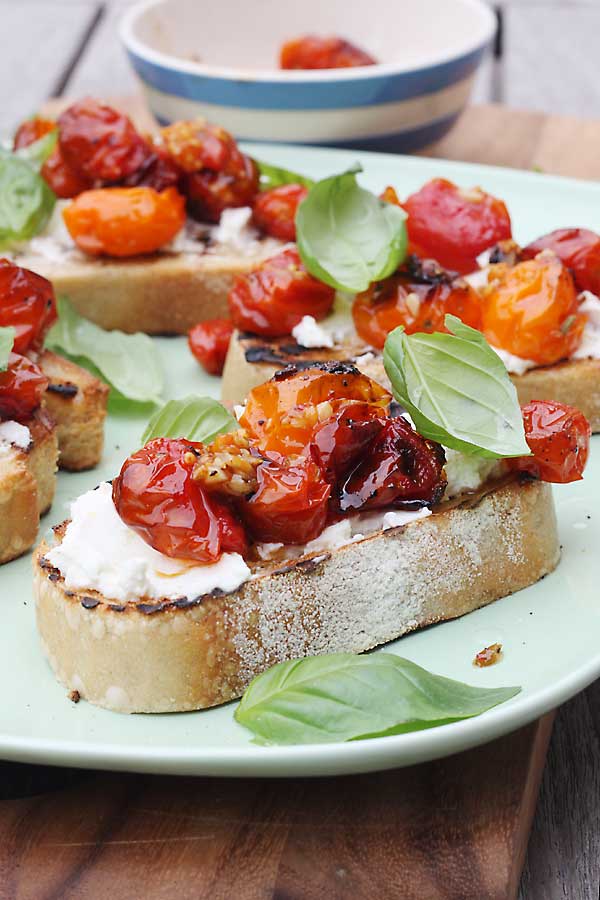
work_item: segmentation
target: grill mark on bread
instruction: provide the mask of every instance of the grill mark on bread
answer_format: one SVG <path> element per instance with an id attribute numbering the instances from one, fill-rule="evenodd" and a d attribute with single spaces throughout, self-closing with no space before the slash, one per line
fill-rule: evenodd
<path id="1" fill-rule="evenodd" d="M 68 399 L 75 397 L 78 394 L 79 390 L 78 386 L 70 382 L 61 382 L 53 383 L 51 382 L 46 389 L 50 392 L 56 394 Z"/>

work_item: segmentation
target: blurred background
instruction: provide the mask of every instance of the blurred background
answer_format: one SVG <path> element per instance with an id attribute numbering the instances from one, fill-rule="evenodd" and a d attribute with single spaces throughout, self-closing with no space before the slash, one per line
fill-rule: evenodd
<path id="1" fill-rule="evenodd" d="M 3 87 L 0 109 L 0 134 L 12 130 L 17 123 L 34 112 L 47 97 L 61 94 L 111 96 L 136 91 L 136 81 L 117 36 L 117 23 L 130 2 L 126 0 L 0 0 L 0 76 Z M 496 12 L 500 26 L 494 49 L 478 73 L 471 102 L 497 102 L 520 108 L 572 115 L 600 117 L 600 66 L 598 60 L 598 37 L 600 33 L 600 2 L 596 0 L 506 0 L 489 4 Z"/>

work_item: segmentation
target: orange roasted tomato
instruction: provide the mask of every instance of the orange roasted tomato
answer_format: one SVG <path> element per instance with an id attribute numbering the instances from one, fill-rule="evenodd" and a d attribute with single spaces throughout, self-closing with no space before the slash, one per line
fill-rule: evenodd
<path id="1" fill-rule="evenodd" d="M 26 357 L 12 352 L 9 356 L 7 370 L 0 372 L 0 419 L 26 422 L 40 405 L 48 384 L 48 380 L 37 365 Z"/>
<path id="2" fill-rule="evenodd" d="M 151 151 L 147 143 L 136 130 L 128 117 L 91 98 L 85 98 L 69 106 L 58 118 L 59 136 L 59 147 L 66 162 L 80 175 L 93 181 L 118 182 L 140 169 L 147 161 Z"/>
<path id="3" fill-rule="evenodd" d="M 432 505 L 441 499 L 447 483 L 444 474 L 445 453 L 440 445 L 427 440 L 417 433 L 405 419 L 398 417 L 389 420 L 373 442 L 368 452 L 351 473 L 339 492 L 339 508 L 341 512 L 388 507 L 404 507 L 415 508 Z"/>
<path id="4" fill-rule="evenodd" d="M 266 234 L 286 242 L 296 241 L 295 215 L 299 205 L 308 193 L 308 189 L 300 184 L 284 184 L 261 193 L 256 197 L 253 207 L 253 220 L 257 227 Z"/>
<path id="5" fill-rule="evenodd" d="M 254 161 L 240 151 L 234 139 L 227 131 L 202 119 L 191 121 L 181 121 L 162 129 L 161 138 L 166 151 L 184 173 L 184 191 L 188 199 L 189 212 L 202 222 L 218 222 L 224 209 L 251 205 L 258 191 L 259 181 L 258 169 Z"/>
<path id="6" fill-rule="evenodd" d="M 323 465 L 327 467 L 332 452 L 325 435 L 320 443 L 316 436 L 321 426 L 356 403 L 357 416 L 365 418 L 364 405 L 372 407 L 373 418 L 378 419 L 387 413 L 391 396 L 385 389 L 349 364 L 336 362 L 322 362 L 301 370 L 293 365 L 279 372 L 269 381 L 255 388 L 250 392 L 240 423 L 261 451 L 279 454 L 284 457 L 305 454 L 312 442 L 316 440 Z"/>
<path id="7" fill-rule="evenodd" d="M 202 563 L 214 563 L 225 552 L 247 553 L 247 542 L 244 529 L 227 505 L 206 492 L 192 477 L 193 464 L 203 445 L 181 439 L 160 438 L 151 441 L 125 461 L 118 477 L 113 481 L 113 501 L 121 519 L 155 549 L 171 557 Z"/>
<path id="8" fill-rule="evenodd" d="M 550 365 L 569 356 L 579 345 L 586 320 L 585 315 L 578 312 L 577 292 L 571 275 L 556 256 L 551 254 L 519 263 L 513 267 L 501 264 L 492 267 L 489 276 L 489 285 L 483 296 L 483 331 L 489 343 L 522 358 L 531 360 L 540 365 Z"/>
<path id="9" fill-rule="evenodd" d="M 453 314 L 472 327 L 480 330 L 482 323 L 482 301 L 476 291 L 463 279 L 452 272 L 445 271 L 433 260 L 421 260 L 411 255 L 404 266 L 394 274 L 383 281 L 372 285 L 365 291 L 357 295 L 353 304 L 352 313 L 357 333 L 367 344 L 382 350 L 388 334 L 398 326 L 404 326 L 407 333 L 422 332 L 428 333 L 446 331 L 444 320 L 446 313 Z"/>
<path id="10" fill-rule="evenodd" d="M 13 140 L 13 149 L 16 150 L 26 147 L 43 137 L 57 128 L 57 123 L 52 120 L 39 117 L 34 117 L 23 122 L 16 131 Z"/>
<path id="11" fill-rule="evenodd" d="M 367 53 L 344 39 L 335 36 L 323 37 L 312 35 L 307 35 L 286 42 L 282 47 L 280 53 L 280 69 L 327 69 L 374 65 L 377 61 Z"/>
<path id="12" fill-rule="evenodd" d="M 222 373 L 233 329 L 233 325 L 230 319 L 217 318 L 198 323 L 188 334 L 188 342 L 191 352 L 207 373 L 218 376 Z"/>
<path id="13" fill-rule="evenodd" d="M 237 509 L 248 530 L 255 540 L 291 544 L 304 543 L 313 539 L 322 531 L 326 523 L 331 486 L 325 479 L 321 468 L 309 458 L 298 457 L 286 460 L 266 460 L 256 469 L 257 489 L 249 499 L 238 501 Z"/>
<path id="14" fill-rule="evenodd" d="M 568 228 L 556 230 L 539 238 L 525 247 L 521 252 L 523 258 L 528 259 L 534 257 L 543 250 L 552 250 L 559 258 L 572 272 L 577 288 L 582 291 L 588 290 L 595 294 L 600 294 L 600 236 L 591 230 L 576 228 Z"/>
<path id="15" fill-rule="evenodd" d="M 51 282 L 30 270 L 20 267 L 5 259 L 0 259 L 0 327 L 12 326 L 15 330 L 15 336 L 13 348 L 16 354 L 24 354 L 31 350 L 38 351 L 42 349 L 45 335 L 57 318 L 57 311 L 54 290 Z"/>
<path id="16" fill-rule="evenodd" d="M 71 198 L 92 186 L 91 180 L 80 174 L 66 162 L 58 144 L 44 163 L 40 173 L 49 186 L 59 198 Z M 14 139 L 14 149 L 18 149 L 29 145 L 57 128 L 57 123 L 51 120 L 39 118 L 34 118 L 23 123 L 16 132 Z"/>
<path id="17" fill-rule="evenodd" d="M 504 202 L 476 188 L 465 190 L 444 179 L 436 178 L 427 183 L 417 192 L 408 197 L 402 205 L 408 214 L 407 225 L 410 251 L 420 256 L 433 258 L 444 267 L 465 274 L 478 268 L 477 257 L 481 252 L 497 242 L 511 237 L 511 224 L 509 215 Z"/>
<path id="18" fill-rule="evenodd" d="M 560 483 L 568 483 L 581 479 L 588 459 L 591 430 L 588 421 L 580 411 L 569 406 L 555 402 L 534 400 L 522 407 L 526 441 L 533 455 L 505 460 L 509 467 L 513 470 L 527 473 L 547 482 Z"/>
<path id="19" fill-rule="evenodd" d="M 127 257 L 154 252 L 173 238 L 185 223 L 185 199 L 173 188 L 160 192 L 148 187 L 128 188 L 106 188 L 87 191 L 77 197 L 63 212 L 64 221 L 71 236 L 79 248 L 90 255 L 106 255 L 116 257 Z"/>
<path id="20" fill-rule="evenodd" d="M 316 279 L 306 271 L 296 248 L 288 248 L 268 259 L 250 273 L 236 277 L 228 298 L 231 318 L 236 328 L 267 337 L 275 337 L 289 335 L 294 327 L 308 314 L 318 320 L 326 316 L 332 307 L 335 296 L 335 290 Z"/>

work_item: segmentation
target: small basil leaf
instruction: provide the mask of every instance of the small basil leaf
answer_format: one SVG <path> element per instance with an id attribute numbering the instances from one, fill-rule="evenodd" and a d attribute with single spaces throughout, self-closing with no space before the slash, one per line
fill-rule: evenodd
<path id="1" fill-rule="evenodd" d="M 8 327 L 0 327 L 0 371 L 6 371 L 8 364 L 8 360 L 14 343 L 15 333 L 15 329 L 10 326 Z"/>
<path id="2" fill-rule="evenodd" d="M 144 334 L 126 334 L 120 331 L 107 331 L 80 316 L 66 298 L 60 297 L 58 302 L 59 319 L 50 330 L 46 338 L 46 346 L 68 356 L 101 376 L 106 381 L 125 399 L 141 403 L 159 403 L 164 381 L 158 354 L 151 338 Z"/>
<path id="3" fill-rule="evenodd" d="M 440 333 L 407 335 L 401 327 L 388 334 L 384 349 L 384 366 L 392 385 L 394 396 L 409 412 L 419 432 L 425 437 L 465 453 L 490 458 L 515 457 L 531 454 L 525 439 L 523 422 L 515 388 L 510 380 L 504 365 L 480 332 L 464 324 L 457 317 L 446 315 L 445 322 L 451 334 Z"/>
<path id="4" fill-rule="evenodd" d="M 260 176 L 260 190 L 267 190 L 287 184 L 299 184 L 307 188 L 311 188 L 315 184 L 314 180 L 277 166 L 255 159 L 254 161 L 258 167 Z"/>
<path id="5" fill-rule="evenodd" d="M 170 400 L 159 410 L 150 419 L 142 437 L 143 445 L 153 438 L 166 437 L 181 437 L 193 441 L 209 443 L 219 434 L 238 429 L 238 421 L 217 401 L 208 397 L 189 396 L 179 400 Z"/>
<path id="6" fill-rule="evenodd" d="M 405 258 L 407 246 L 406 213 L 401 208 L 378 199 L 374 194 L 357 185 L 356 168 L 341 175 L 331 177 L 318 182 L 299 206 L 296 216 L 297 244 L 300 255 L 308 271 L 318 279 L 337 289 L 354 293 L 366 290 L 372 282 L 380 280 L 391 274 Z"/>
<path id="7" fill-rule="evenodd" d="M 313 657 L 278 664 L 255 678 L 247 689 L 235 713 L 236 720 L 251 731 L 258 743 L 279 744 L 319 743 L 354 740 L 422 729 L 478 715 L 511 698 L 520 691 L 520 687 L 480 688 L 436 675 L 408 660 L 389 653 L 376 653 L 367 655 L 337 654 Z"/>
<path id="8" fill-rule="evenodd" d="M 18 242 L 26 241 L 41 231 L 49 219 L 55 204 L 55 196 L 46 183 L 30 164 L 13 154 L 3 152 L 0 156 L 0 247 L 6 247 Z"/>
<path id="9" fill-rule="evenodd" d="M 58 130 L 57 127 L 29 145 L 18 149 L 14 153 L 15 156 L 29 164 L 36 172 L 40 171 L 43 165 L 53 151 L 57 143 L 58 137 Z"/>

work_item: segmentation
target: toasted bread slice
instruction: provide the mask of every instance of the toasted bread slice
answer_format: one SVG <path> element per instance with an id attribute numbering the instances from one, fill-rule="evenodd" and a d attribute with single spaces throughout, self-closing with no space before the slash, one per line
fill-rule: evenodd
<path id="1" fill-rule="evenodd" d="M 229 407 L 242 402 L 251 389 L 271 378 L 274 372 L 290 364 L 302 365 L 319 360 L 334 359 L 353 362 L 360 370 L 379 383 L 389 388 L 389 383 L 381 354 L 371 351 L 361 343 L 348 343 L 329 349 L 309 349 L 301 347 L 290 339 L 271 340 L 234 332 L 231 340 L 223 374 L 221 394 L 223 403 Z M 600 359 L 581 359 L 533 369 L 521 375 L 510 375 L 522 405 L 533 399 L 555 401 L 573 406 L 582 411 L 590 423 L 593 432 L 600 432 Z"/>
<path id="2" fill-rule="evenodd" d="M 173 712 L 211 707 L 239 696 L 253 677 L 276 663 L 293 658 L 335 652 L 362 652 L 423 626 L 458 617 L 537 581 L 558 564 L 559 548 L 551 488 L 546 484 L 509 478 L 467 498 L 459 505 L 443 507 L 429 516 L 327 552 L 322 551 L 295 559 L 256 564 L 253 578 L 232 593 L 173 600 L 118 603 L 94 591 L 67 591 L 61 573 L 44 559 L 49 546 L 43 541 L 34 558 L 34 589 L 38 629 L 47 656 L 60 683 L 94 703 L 121 712 Z M 67 522 L 55 530 L 58 542 L 63 537 Z"/>
<path id="3" fill-rule="evenodd" d="M 76 364 L 45 349 L 37 362 L 50 381 L 44 405 L 56 423 L 60 453 L 59 460 L 60 467 L 72 471 L 84 470 L 96 466 L 100 460 L 104 441 L 104 422 L 106 415 L 109 390 L 107 385 Z"/>
<path id="4" fill-rule="evenodd" d="M 39 410 L 28 423 L 32 440 L 30 446 L 24 449 L 12 445 L 0 447 L 0 564 L 22 555 L 34 544 L 38 531 L 40 516 L 48 510 L 54 497 L 58 451 L 57 434 L 52 420 L 44 410 Z"/>

